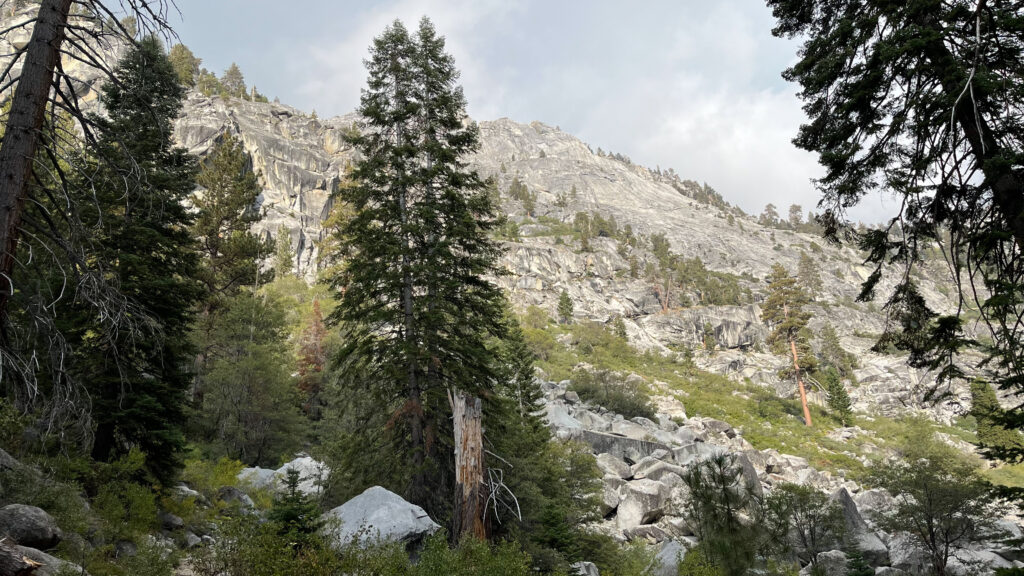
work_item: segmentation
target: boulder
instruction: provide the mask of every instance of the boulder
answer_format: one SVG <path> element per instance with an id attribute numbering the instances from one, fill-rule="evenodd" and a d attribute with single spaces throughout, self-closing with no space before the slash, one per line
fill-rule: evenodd
<path id="1" fill-rule="evenodd" d="M 581 562 L 577 562 L 570 565 L 570 573 L 575 576 L 601 576 L 595 563 L 582 561 Z"/>
<path id="2" fill-rule="evenodd" d="M 670 540 L 670 534 L 658 525 L 650 524 L 644 524 L 624 530 L 623 534 L 627 540 L 631 542 L 639 540 L 651 543 L 660 543 Z"/>
<path id="3" fill-rule="evenodd" d="M 218 497 L 221 501 L 230 506 L 235 506 L 244 511 L 249 511 L 255 508 L 255 504 L 251 497 L 236 487 L 232 486 L 223 486 L 218 491 Z"/>
<path id="4" fill-rule="evenodd" d="M 38 507 L 19 504 L 11 504 L 0 508 L 0 537 L 7 537 L 16 544 L 39 549 L 48 549 L 57 545 L 61 540 L 63 535 L 55 520 L 46 512 Z"/>
<path id="5" fill-rule="evenodd" d="M 189 549 L 194 548 L 200 546 L 202 543 L 202 539 L 195 534 L 189 531 L 185 535 L 184 548 Z"/>
<path id="6" fill-rule="evenodd" d="M 844 487 L 833 493 L 830 498 L 841 507 L 844 518 L 845 528 L 845 545 L 858 548 L 862 553 L 865 560 L 874 567 L 890 565 L 890 552 L 878 536 L 872 531 L 859 512 L 858 508 L 848 490 Z"/>
<path id="7" fill-rule="evenodd" d="M 915 540 L 907 533 L 898 533 L 889 538 L 889 546 L 890 566 L 899 570 L 913 574 L 930 572 L 930 562 L 928 552 L 919 546 Z"/>
<path id="8" fill-rule="evenodd" d="M 819 574 L 822 576 L 846 576 L 847 572 L 847 556 L 843 551 L 837 550 L 833 550 L 819 553 L 816 558 L 816 564 L 819 570 L 817 573 L 813 572 L 811 564 L 805 567 L 799 572 L 800 576 L 810 576 L 813 574 Z"/>
<path id="9" fill-rule="evenodd" d="M 13 547 L 22 555 L 41 565 L 32 572 L 33 576 L 56 576 L 59 574 L 73 574 L 76 576 L 88 576 L 88 573 L 80 566 L 64 560 L 57 558 L 46 553 L 31 547 L 17 545 Z"/>
<path id="10" fill-rule="evenodd" d="M 636 440 L 645 440 L 649 438 L 653 438 L 652 431 L 637 423 L 626 420 L 620 420 L 611 422 L 611 432 L 629 438 Z"/>
<path id="11" fill-rule="evenodd" d="M 729 438 L 735 438 L 737 434 L 732 426 L 725 422 L 714 419 L 705 419 L 703 422 L 706 429 L 712 432 L 725 434 Z"/>
<path id="12" fill-rule="evenodd" d="M 297 489 L 308 496 L 318 496 L 322 492 L 323 486 L 330 472 L 329 468 L 324 464 L 306 455 L 302 455 L 291 461 L 285 464 L 276 471 L 276 478 L 286 478 L 288 469 L 294 469 L 298 471 L 300 475 L 300 481 Z"/>
<path id="13" fill-rule="evenodd" d="M 556 429 L 562 429 L 571 430 L 583 428 L 582 424 L 575 418 L 570 413 L 567 407 L 563 404 L 557 403 L 549 403 L 544 406 L 544 416 L 549 426 Z"/>
<path id="14" fill-rule="evenodd" d="M 669 499 L 670 493 L 669 487 L 664 483 L 648 479 L 630 481 L 623 490 L 622 499 L 618 506 L 616 519 L 618 528 L 623 531 L 640 525 L 654 522 L 665 513 L 665 506 Z"/>
<path id="15" fill-rule="evenodd" d="M 581 409 L 577 409 L 574 415 L 576 419 L 585 429 L 603 432 L 610 430 L 611 425 L 611 421 L 605 417 L 589 410 Z"/>
<path id="16" fill-rule="evenodd" d="M 651 457 L 646 457 L 632 467 L 632 478 L 637 479 L 648 478 L 654 480 L 664 481 L 665 476 L 673 475 L 680 478 L 684 473 L 685 469 L 679 466 Z"/>
<path id="17" fill-rule="evenodd" d="M 693 442 L 693 443 L 681 446 L 672 450 L 672 459 L 680 466 L 686 466 L 695 461 L 706 459 L 726 453 L 725 449 L 717 445 L 704 442 Z"/>
<path id="18" fill-rule="evenodd" d="M 165 511 L 158 513 L 158 519 L 164 529 L 171 531 L 179 530 L 184 528 L 185 524 L 183 519 L 175 515 Z"/>
<path id="19" fill-rule="evenodd" d="M 880 567 L 876 569 L 875 576 L 908 576 L 906 572 L 892 567 Z"/>
<path id="20" fill-rule="evenodd" d="M 326 513 L 324 517 L 328 524 L 328 536 L 331 544 L 340 549 L 358 540 L 402 542 L 409 548 L 413 548 L 421 542 L 423 538 L 437 531 L 441 527 L 432 520 L 422 508 L 406 501 L 399 496 L 379 486 L 374 486 L 352 499 Z"/>
<path id="21" fill-rule="evenodd" d="M 652 563 L 650 574 L 652 576 L 677 576 L 679 572 L 678 563 L 686 556 L 687 548 L 675 540 L 666 540 L 661 546 Z"/>
<path id="22" fill-rule="evenodd" d="M 277 476 L 276 470 L 256 467 L 246 467 L 238 475 L 239 481 L 255 489 L 262 489 L 273 490 L 276 488 Z"/>
<path id="23" fill-rule="evenodd" d="M 631 478 L 633 474 L 629 465 L 622 459 L 614 455 L 607 453 L 601 453 L 596 456 L 596 463 L 599 469 L 606 475 L 613 475 L 625 479 Z"/>
<path id="24" fill-rule="evenodd" d="M 130 540 L 118 540 L 114 546 L 114 554 L 115 558 L 133 557 L 137 555 L 138 549 L 136 544 Z"/>
<path id="25" fill-rule="evenodd" d="M 599 506 L 601 511 L 602 516 L 606 516 L 617 508 L 621 500 L 621 494 L 628 483 L 620 477 L 613 475 L 607 475 L 603 478 L 602 485 L 602 499 Z"/>
<path id="26" fill-rule="evenodd" d="M 636 462 L 644 457 L 652 454 L 658 450 L 666 450 L 670 448 L 665 444 L 646 440 L 639 440 L 602 432 L 587 430 L 577 429 L 568 431 L 565 439 L 569 439 L 579 441 L 589 445 L 593 453 L 608 453 L 628 462 Z"/>

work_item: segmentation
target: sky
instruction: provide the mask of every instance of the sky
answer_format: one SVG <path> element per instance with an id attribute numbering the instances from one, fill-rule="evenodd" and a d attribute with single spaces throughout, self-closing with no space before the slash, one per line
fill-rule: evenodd
<path id="1" fill-rule="evenodd" d="M 411 28 L 427 15 L 445 38 L 461 75 L 471 117 L 479 121 L 507 117 L 520 122 L 541 121 L 579 137 L 593 147 L 624 154 L 640 165 L 675 169 L 681 177 L 704 182 L 749 213 L 760 213 L 766 203 L 775 203 L 783 214 L 791 203 L 813 210 L 819 197 L 810 179 L 823 174 L 814 155 L 796 148 L 791 142 L 804 118 L 796 86 L 781 79 L 781 71 L 795 62 L 799 41 L 772 37 L 773 18 L 769 9 L 757 0 L 643 0 L 628 8 L 613 0 L 426 0 L 355 1 L 351 0 L 174 0 L 180 12 L 170 20 L 181 41 L 203 60 L 202 65 L 219 74 L 236 61 L 250 84 L 269 97 L 326 118 L 355 110 L 367 75 L 363 63 L 372 39 L 397 17 Z M 878 196 L 867 198 L 850 216 L 868 222 L 879 222 L 892 208 L 892 201 Z"/>

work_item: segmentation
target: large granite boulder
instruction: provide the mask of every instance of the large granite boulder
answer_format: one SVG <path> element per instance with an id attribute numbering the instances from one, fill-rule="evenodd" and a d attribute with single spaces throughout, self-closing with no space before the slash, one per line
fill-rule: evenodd
<path id="1" fill-rule="evenodd" d="M 599 469 L 606 475 L 612 475 L 623 479 L 627 479 L 631 478 L 633 474 L 630 466 L 622 459 L 612 454 L 606 453 L 601 453 L 596 456 L 596 463 Z"/>
<path id="2" fill-rule="evenodd" d="M 300 476 L 300 481 L 298 487 L 299 491 L 309 496 L 317 496 L 322 492 L 324 484 L 329 476 L 330 470 L 325 464 L 305 455 L 296 458 L 277 469 L 276 474 L 277 478 L 286 478 L 288 469 L 293 469 L 298 471 Z"/>
<path id="3" fill-rule="evenodd" d="M 890 565 L 890 551 L 881 540 L 871 529 L 861 515 L 856 504 L 846 487 L 839 489 L 831 495 L 831 500 L 841 507 L 846 528 L 845 533 L 846 545 L 858 548 L 862 553 L 865 560 L 874 567 Z"/>
<path id="4" fill-rule="evenodd" d="M 63 537 L 62 533 L 55 520 L 46 512 L 38 507 L 20 504 L 11 504 L 0 508 L 0 537 L 5 537 L 22 546 L 40 549 L 48 549 L 57 545 Z"/>
<path id="5" fill-rule="evenodd" d="M 837 550 L 833 550 L 819 553 L 815 559 L 816 565 L 814 566 L 809 565 L 805 567 L 799 572 L 800 576 L 810 576 L 819 574 L 823 576 L 847 576 L 847 556 L 843 551 Z"/>
<path id="6" fill-rule="evenodd" d="M 678 576 L 679 570 L 679 563 L 685 556 L 688 548 L 676 540 L 667 540 L 661 544 L 661 546 L 653 560 L 650 572 L 650 576 Z"/>
<path id="7" fill-rule="evenodd" d="M 407 547 L 415 547 L 427 536 L 437 531 L 441 527 L 432 520 L 422 508 L 406 501 L 396 494 L 378 486 L 374 486 L 340 506 L 333 509 L 324 515 L 331 544 L 338 548 L 342 548 L 357 541 L 384 541 L 405 543 Z"/>
<path id="8" fill-rule="evenodd" d="M 665 483 L 648 479 L 630 481 L 624 488 L 621 500 L 617 509 L 617 525 L 620 530 L 625 530 L 653 522 L 665 514 L 665 508 L 670 496 L 670 489 Z"/>

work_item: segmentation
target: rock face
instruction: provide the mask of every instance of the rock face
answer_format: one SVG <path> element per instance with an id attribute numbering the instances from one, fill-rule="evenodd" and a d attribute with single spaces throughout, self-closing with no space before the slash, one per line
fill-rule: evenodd
<path id="1" fill-rule="evenodd" d="M 26 557 L 40 564 L 32 574 L 35 576 L 53 576 L 73 574 L 77 576 L 88 576 L 84 569 L 77 565 L 72 563 L 55 557 L 34 548 L 25 546 L 15 546 L 16 550 Z"/>
<path id="2" fill-rule="evenodd" d="M 325 514 L 325 519 L 329 525 L 331 543 L 340 549 L 356 541 L 370 541 L 377 540 L 402 542 L 411 547 L 416 545 L 425 537 L 437 531 L 441 527 L 431 519 L 422 508 L 409 503 L 397 495 L 383 488 L 374 486 L 368 489 L 358 496 Z M 331 526 L 331 521 L 338 521 L 338 526 Z"/>
<path id="3" fill-rule="evenodd" d="M 861 515 L 855 502 L 847 489 L 842 487 L 832 495 L 832 500 L 842 507 L 846 530 L 845 537 L 849 546 L 854 546 L 860 550 L 868 563 L 875 567 L 888 565 L 890 561 L 889 551 L 883 542 L 869 527 Z"/>
<path id="4" fill-rule="evenodd" d="M 37 507 L 19 504 L 11 504 L 0 508 L 0 537 L 7 537 L 15 543 L 27 547 L 41 549 L 48 549 L 56 546 L 63 537 L 62 533 L 56 522 L 48 513 Z"/>

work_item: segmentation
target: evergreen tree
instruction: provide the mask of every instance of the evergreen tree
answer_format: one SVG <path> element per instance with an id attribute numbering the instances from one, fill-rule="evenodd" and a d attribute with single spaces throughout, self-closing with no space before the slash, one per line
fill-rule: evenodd
<path id="1" fill-rule="evenodd" d="M 495 385 L 495 352 L 485 343 L 501 333 L 502 293 L 483 276 L 494 271 L 499 249 L 487 236 L 495 224 L 494 211 L 483 181 L 466 167 L 465 157 L 478 148 L 478 127 L 465 123 L 465 97 L 456 83 L 458 72 L 429 20 L 423 19 L 414 38 L 398 20 L 375 39 L 367 63 L 369 78 L 358 109 L 367 129 L 349 137 L 360 156 L 352 172 L 353 186 L 341 189 L 340 197 L 352 206 L 354 214 L 340 230 L 351 251 L 345 267 L 330 278 L 340 297 L 340 302 L 332 316 L 346 331 L 340 362 L 365 375 L 365 392 L 372 395 L 393 424 L 388 431 L 406 463 L 405 495 L 436 517 L 448 517 L 450 496 L 454 486 L 448 393 L 479 395 Z"/>
<path id="2" fill-rule="evenodd" d="M 865 559 L 862 552 L 858 549 L 854 549 L 846 552 L 847 561 L 846 572 L 846 576 L 874 576 L 876 572 Z"/>
<path id="3" fill-rule="evenodd" d="M 823 368 L 835 367 L 841 378 L 854 380 L 854 370 L 857 366 L 856 357 L 843 348 L 833 324 L 826 321 L 819 334 L 820 344 L 818 355 Z"/>
<path id="4" fill-rule="evenodd" d="M 822 380 L 826 390 L 827 398 L 827 404 L 843 426 L 847 426 L 851 420 L 852 412 L 852 401 L 847 392 L 838 372 L 835 367 L 830 366 L 823 373 Z"/>
<path id="5" fill-rule="evenodd" d="M 314 298 L 312 311 L 307 325 L 300 336 L 298 365 L 299 387 L 304 396 L 303 406 L 307 415 L 314 419 L 319 419 L 323 401 L 321 396 L 323 385 L 324 372 L 326 367 L 327 355 L 326 344 L 327 330 L 323 320 L 319 299 Z"/>
<path id="6" fill-rule="evenodd" d="M 237 64 L 233 62 L 230 66 L 224 73 L 220 79 L 220 83 L 225 93 L 229 96 L 240 98 L 245 98 L 247 90 L 243 75 Z"/>
<path id="7" fill-rule="evenodd" d="M 557 311 L 559 318 L 562 323 L 571 323 L 573 318 L 574 310 L 574 306 L 571 298 L 567 290 L 563 289 L 560 294 L 557 307 Z"/>
<path id="8" fill-rule="evenodd" d="M 94 259 L 115 279 L 125 297 L 146 312 L 155 325 L 134 334 L 103 335 L 104 327 L 88 309 L 75 311 L 84 321 L 79 325 L 76 368 L 91 390 L 96 428 L 92 457 L 103 462 L 126 453 L 134 445 L 146 454 L 146 468 L 158 479 L 167 483 L 174 475 L 184 443 L 183 424 L 184 391 L 190 379 L 184 368 L 191 353 L 185 336 L 192 309 L 200 293 L 194 280 L 197 261 L 195 245 L 187 230 L 192 220 L 183 203 L 194 189 L 195 161 L 183 149 L 172 146 L 172 123 L 180 111 L 183 90 L 159 42 L 150 36 L 131 49 L 115 68 L 117 81 L 104 85 L 102 99 L 108 117 L 94 119 L 99 127 L 95 166 L 88 201 L 80 203 L 84 218 L 94 222 L 96 231 Z"/>
<path id="9" fill-rule="evenodd" d="M 1004 419 L 1004 412 L 992 387 L 986 381 L 978 379 L 971 382 L 971 399 L 972 403 L 970 413 L 977 420 L 977 432 L 978 444 L 993 456 L 998 457 L 1018 451 L 1024 448 L 1024 438 L 1018 430 L 1006 428 L 1002 423 Z"/>
<path id="10" fill-rule="evenodd" d="M 286 227 L 282 225 L 279 226 L 275 240 L 274 269 L 275 274 L 278 278 L 290 275 L 294 272 L 295 254 L 292 246 L 290 233 Z"/>
<path id="11" fill-rule="evenodd" d="M 798 267 L 797 276 L 802 286 L 812 297 L 818 294 L 821 290 L 823 285 L 820 275 L 820 270 L 818 264 L 805 252 L 801 251 Z"/>
<path id="12" fill-rule="evenodd" d="M 227 456 L 250 465 L 274 465 L 284 456 L 300 448 L 305 425 L 300 412 L 301 399 L 294 379 L 295 361 L 288 346 L 284 307 L 280 301 L 269 296 L 243 291 L 223 301 L 221 307 L 209 316 L 209 331 L 204 337 L 203 378 L 198 435 L 211 457 Z"/>
<path id="13" fill-rule="evenodd" d="M 260 271 L 259 260 L 270 255 L 272 248 L 269 241 L 260 240 L 250 229 L 261 217 L 254 204 L 261 190 L 257 176 L 249 168 L 249 161 L 241 142 L 225 131 L 203 162 L 196 182 L 204 189 L 194 199 L 197 215 L 192 234 L 200 238 L 203 263 L 199 277 L 205 286 L 208 295 L 204 313 L 216 308 L 218 300 L 235 294 L 243 286 L 266 283 L 271 275 Z"/>
<path id="14" fill-rule="evenodd" d="M 180 43 L 174 45 L 169 52 L 169 59 L 178 77 L 181 84 L 186 87 L 194 87 L 200 72 L 201 59 L 197 58 L 188 47 Z"/>
<path id="15" fill-rule="evenodd" d="M 768 341 L 777 352 L 789 352 L 793 358 L 795 373 L 804 413 L 805 423 L 811 426 L 811 417 L 806 401 L 806 394 L 800 371 L 808 368 L 813 357 L 809 352 L 810 347 L 807 336 L 807 325 L 811 314 L 803 309 L 810 299 L 797 282 L 781 264 L 775 263 L 767 279 L 768 285 L 768 295 L 762 307 L 762 320 L 772 328 Z"/>
<path id="16" fill-rule="evenodd" d="M 879 282 L 887 276 L 897 280 L 886 307 L 890 319 L 883 338 L 910 353 L 910 365 L 936 371 L 939 385 L 966 375 L 956 362 L 959 350 L 977 343 L 962 331 L 966 310 L 979 311 L 993 345 L 984 347 L 991 378 L 1002 390 L 1024 391 L 1024 318 L 1021 314 L 1024 238 L 1024 115 L 1019 113 L 1024 100 L 1024 37 L 1020 2 L 921 1 L 880 3 L 858 0 L 768 0 L 778 23 L 773 34 L 802 40 L 797 61 L 783 75 L 798 83 L 808 116 L 793 143 L 818 155 L 826 171 L 816 182 L 821 193 L 825 234 L 835 239 L 849 229 L 845 213 L 873 190 L 899 197 L 899 211 L 887 225 L 857 235 L 874 269 L 863 286 L 861 299 L 870 300 Z M 943 316 L 931 309 L 914 284 L 915 270 L 936 241 L 958 254 L 948 281 L 958 287 L 967 279 L 960 296 L 971 303 Z M 1009 427 L 1024 428 L 1024 408 L 1018 404 L 1006 417 Z M 894 91 L 891 87 L 911 85 L 920 89 Z"/>
<path id="17" fill-rule="evenodd" d="M 267 515 L 267 519 L 278 527 L 279 533 L 293 539 L 299 548 L 309 543 L 323 524 L 318 503 L 299 489 L 300 475 L 299 470 L 288 468 L 284 481 L 284 489 L 279 495 L 275 496 L 272 506 Z"/>

